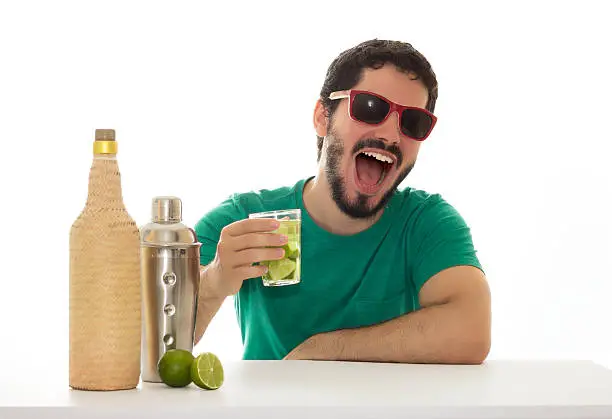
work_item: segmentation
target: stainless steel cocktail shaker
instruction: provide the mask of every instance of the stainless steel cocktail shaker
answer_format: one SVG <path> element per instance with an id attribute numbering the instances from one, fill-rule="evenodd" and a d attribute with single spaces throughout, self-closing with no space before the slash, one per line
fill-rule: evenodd
<path id="1" fill-rule="evenodd" d="M 161 382 L 157 369 L 158 360 L 170 349 L 193 350 L 196 311 L 199 280 L 199 244 L 194 230 L 182 224 L 182 204 L 180 198 L 163 196 L 152 199 L 152 221 L 141 228 L 142 322 L 142 380 L 146 382 Z"/>

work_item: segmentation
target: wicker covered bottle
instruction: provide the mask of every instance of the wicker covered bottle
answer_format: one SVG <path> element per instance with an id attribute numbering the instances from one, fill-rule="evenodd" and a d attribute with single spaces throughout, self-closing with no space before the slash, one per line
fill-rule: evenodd
<path id="1" fill-rule="evenodd" d="M 116 157 L 117 149 L 114 130 L 95 130 L 94 156 L 89 176 L 88 194 L 85 207 L 70 229 L 69 338 L 69 384 L 73 389 L 88 390 L 118 390 L 135 388 L 138 384 L 140 375 L 141 331 L 140 239 L 137 225 L 127 212 L 123 202 L 120 174 Z"/>

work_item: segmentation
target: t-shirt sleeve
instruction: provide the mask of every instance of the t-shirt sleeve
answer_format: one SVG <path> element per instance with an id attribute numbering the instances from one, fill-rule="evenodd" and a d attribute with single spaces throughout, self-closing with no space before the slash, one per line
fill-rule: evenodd
<path id="1" fill-rule="evenodd" d="M 221 231 L 224 227 L 238 220 L 246 218 L 246 214 L 237 203 L 238 201 L 236 195 L 232 195 L 217 206 L 205 214 L 196 224 L 194 228 L 198 240 L 201 244 L 200 253 L 200 265 L 207 265 L 214 259 Z"/>
<path id="2" fill-rule="evenodd" d="M 483 270 L 474 247 L 471 231 L 463 217 L 459 214 L 457 210 L 438 195 L 429 198 L 433 201 L 426 204 L 415 225 L 414 233 L 411 238 L 416 246 L 416 251 L 413 255 L 413 280 L 418 292 L 429 278 L 441 271 L 454 266 L 467 265 L 473 266 Z"/>

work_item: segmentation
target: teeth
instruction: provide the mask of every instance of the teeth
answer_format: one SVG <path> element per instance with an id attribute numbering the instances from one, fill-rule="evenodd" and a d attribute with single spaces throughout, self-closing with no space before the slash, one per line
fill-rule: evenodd
<path id="1" fill-rule="evenodd" d="M 389 157 L 373 152 L 363 152 L 365 155 L 376 158 L 377 160 L 385 162 L 391 164 L 393 163 L 393 160 Z"/>

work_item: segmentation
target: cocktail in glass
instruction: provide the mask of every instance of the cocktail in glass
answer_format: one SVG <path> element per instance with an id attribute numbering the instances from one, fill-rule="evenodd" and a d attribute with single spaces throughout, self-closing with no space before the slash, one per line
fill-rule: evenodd
<path id="1" fill-rule="evenodd" d="M 288 237 L 287 243 L 282 247 L 285 251 L 284 257 L 278 260 L 264 261 L 259 263 L 268 267 L 267 273 L 262 276 L 263 286 L 280 286 L 296 284 L 300 282 L 301 258 L 301 213 L 300 209 L 291 209 L 287 210 L 271 211 L 250 214 L 248 218 L 273 218 L 280 221 L 280 227 L 271 233 L 283 234 Z"/>

